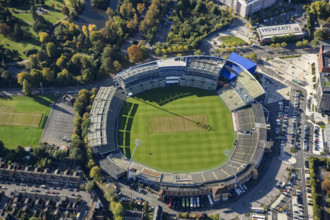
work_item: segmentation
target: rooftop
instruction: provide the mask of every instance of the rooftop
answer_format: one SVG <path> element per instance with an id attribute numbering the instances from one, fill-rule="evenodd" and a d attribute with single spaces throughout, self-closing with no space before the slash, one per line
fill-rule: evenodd
<path id="1" fill-rule="evenodd" d="M 174 58 L 170 58 L 162 60 L 158 60 L 157 63 L 157 64 L 159 68 L 166 67 L 176 66 L 177 67 L 186 67 L 186 58 L 184 57 L 176 57 Z"/>
<path id="2" fill-rule="evenodd" d="M 265 38 L 275 36 L 281 36 L 290 34 L 301 35 L 299 34 L 304 34 L 299 24 L 297 23 L 291 23 L 293 24 L 278 25 L 272 26 L 268 26 L 256 28 L 259 35 L 261 38 Z"/>
<path id="3" fill-rule="evenodd" d="M 323 90 L 330 91 L 330 74 L 322 73 L 324 74 L 320 74 L 320 78 Z"/>

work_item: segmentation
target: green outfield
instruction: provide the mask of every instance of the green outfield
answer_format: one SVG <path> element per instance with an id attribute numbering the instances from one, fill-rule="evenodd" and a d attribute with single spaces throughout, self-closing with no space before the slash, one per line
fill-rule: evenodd
<path id="1" fill-rule="evenodd" d="M 118 123 L 118 142 L 120 150 L 129 158 L 130 158 L 135 146 L 134 139 L 138 138 L 142 140 L 142 145 L 136 149 L 133 160 L 157 170 L 167 172 L 192 172 L 201 171 L 214 168 L 220 166 L 228 160 L 224 155 L 224 151 L 228 148 L 232 150 L 236 134 L 234 133 L 231 113 L 223 101 L 213 92 L 193 88 L 183 87 L 168 87 L 151 90 L 137 95 L 126 100 L 121 110 L 120 117 Z"/>
<path id="2" fill-rule="evenodd" d="M 7 148 L 14 148 L 18 145 L 25 146 L 37 146 L 39 142 L 43 130 L 43 126 L 50 112 L 50 108 L 49 105 L 53 102 L 53 98 L 45 97 L 41 96 L 31 97 L 24 96 L 2 97 L 0 95 L 0 140 L 4 143 Z"/>

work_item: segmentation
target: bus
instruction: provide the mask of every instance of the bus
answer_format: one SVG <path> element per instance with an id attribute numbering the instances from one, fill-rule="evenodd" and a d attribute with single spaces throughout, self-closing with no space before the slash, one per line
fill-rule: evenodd
<path id="1" fill-rule="evenodd" d="M 199 196 L 196 197 L 197 203 L 197 207 L 199 208 L 200 207 L 200 203 Z"/>
<path id="2" fill-rule="evenodd" d="M 259 207 L 252 207 L 251 210 L 256 213 L 262 213 L 263 214 L 265 212 L 264 209 L 265 208 Z"/>
<path id="3" fill-rule="evenodd" d="M 193 209 L 194 205 L 193 197 L 190 197 L 190 208 Z"/>
<path id="4" fill-rule="evenodd" d="M 173 199 L 174 198 L 170 197 L 169 204 L 169 208 L 173 207 L 172 206 Z"/>
<path id="5" fill-rule="evenodd" d="M 190 198 L 186 197 L 186 208 L 189 208 L 189 199 Z"/>
<path id="6" fill-rule="evenodd" d="M 207 196 L 211 207 L 213 207 L 213 201 L 211 197 L 212 196 L 208 194 L 208 196 Z"/>
<path id="7" fill-rule="evenodd" d="M 182 198 L 182 208 L 185 208 L 185 198 Z"/>

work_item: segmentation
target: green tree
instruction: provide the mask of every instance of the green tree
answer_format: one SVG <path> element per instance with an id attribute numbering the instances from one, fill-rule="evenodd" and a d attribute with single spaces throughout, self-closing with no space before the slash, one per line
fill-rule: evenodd
<path id="1" fill-rule="evenodd" d="M 18 41 L 22 40 L 22 39 L 24 35 L 23 31 L 21 27 L 18 23 L 15 23 L 14 27 L 14 31 L 13 36 L 16 41 Z"/>
<path id="2" fill-rule="evenodd" d="M 46 45 L 46 49 L 48 57 L 51 58 L 55 57 L 56 52 L 56 48 L 54 43 L 52 42 L 48 42 Z"/>
<path id="3" fill-rule="evenodd" d="M 296 47 L 302 47 L 303 43 L 302 45 L 302 41 L 298 41 L 296 44 Z"/>
<path id="4" fill-rule="evenodd" d="M 319 45 L 319 41 L 317 39 L 313 39 L 311 42 L 312 45 L 314 46 L 318 46 Z"/>
<path id="5" fill-rule="evenodd" d="M 49 68 L 44 68 L 42 71 L 42 75 L 45 80 L 49 82 L 53 81 L 53 80 L 55 76 L 54 72 Z"/>
<path id="6" fill-rule="evenodd" d="M 282 46 L 283 48 L 287 46 L 287 43 L 286 42 L 282 42 L 281 44 L 281 48 Z"/>
<path id="7" fill-rule="evenodd" d="M 202 55 L 202 52 L 200 50 L 196 50 L 195 52 L 194 50 L 194 55 Z"/>
<path id="8" fill-rule="evenodd" d="M 303 46 L 307 46 L 309 43 L 307 39 L 304 39 L 302 42 Z"/>
<path id="9" fill-rule="evenodd" d="M 252 52 L 251 54 L 250 52 L 250 59 L 254 61 L 258 60 L 257 59 L 257 54 Z"/>
<path id="10" fill-rule="evenodd" d="M 94 182 L 92 181 L 88 181 L 86 185 L 85 184 L 85 189 L 87 192 L 91 192 L 93 190 L 94 186 Z"/>
<path id="11" fill-rule="evenodd" d="M 25 95 L 30 96 L 32 92 L 32 90 L 31 83 L 30 83 L 25 79 L 24 78 L 23 85 L 23 91 Z"/>
<path id="12" fill-rule="evenodd" d="M 319 29 L 314 32 L 314 37 L 319 40 L 326 40 L 330 37 L 328 37 L 328 32 L 327 28 L 321 28 L 323 29 Z"/>
<path id="13" fill-rule="evenodd" d="M 101 171 L 100 167 L 96 166 L 94 166 L 90 171 L 90 177 L 91 177 L 97 181 L 101 181 Z"/>

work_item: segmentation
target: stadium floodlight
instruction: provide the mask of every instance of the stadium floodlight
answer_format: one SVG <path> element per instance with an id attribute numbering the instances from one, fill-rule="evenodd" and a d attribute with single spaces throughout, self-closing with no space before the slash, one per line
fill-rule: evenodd
<path id="1" fill-rule="evenodd" d="M 230 156 L 231 155 L 231 151 L 232 150 L 228 149 L 226 150 L 225 150 L 224 154 L 227 158 L 228 156 L 229 161 L 233 171 L 235 178 L 235 188 L 237 188 L 237 178 L 234 167 L 233 167 Z"/>
<path id="2" fill-rule="evenodd" d="M 136 150 L 136 148 L 141 146 L 142 142 L 139 138 L 136 138 L 135 141 L 135 147 L 134 149 L 128 165 L 127 170 L 127 179 L 129 179 L 129 168 L 131 164 L 134 154 Z"/>

